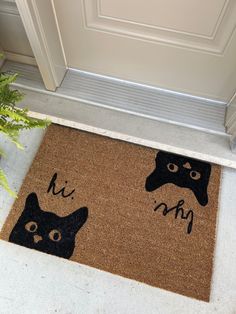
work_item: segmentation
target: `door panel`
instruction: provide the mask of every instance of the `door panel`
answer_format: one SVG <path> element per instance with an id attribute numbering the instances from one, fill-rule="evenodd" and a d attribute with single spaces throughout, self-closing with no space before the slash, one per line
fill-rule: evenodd
<path id="1" fill-rule="evenodd" d="M 132 0 L 70 0 L 67 4 L 62 0 L 58 0 L 54 3 L 68 65 L 75 68 L 147 84 L 200 96 L 221 100 L 227 102 L 232 96 L 236 87 L 236 33 L 235 29 L 236 21 L 236 1 L 232 0 Z"/>
<path id="2" fill-rule="evenodd" d="M 194 0 L 184 0 L 180 1 L 166 0 L 149 0 L 147 6 L 144 6 L 145 4 L 143 0 L 98 0 L 98 16 L 101 18 L 116 19 L 122 22 L 135 23 L 155 28 L 159 30 L 178 32 L 184 32 L 187 34 L 210 36 L 213 34 L 216 27 L 217 21 L 221 14 L 222 9 L 227 1 L 221 0 L 210 0 L 204 5 L 200 5 Z M 199 17 L 203 16 L 207 16 L 208 18 L 199 23 Z M 95 2 L 89 0 L 87 2 L 95 6 Z M 183 8 L 184 6 L 185 15 L 183 20 Z"/>

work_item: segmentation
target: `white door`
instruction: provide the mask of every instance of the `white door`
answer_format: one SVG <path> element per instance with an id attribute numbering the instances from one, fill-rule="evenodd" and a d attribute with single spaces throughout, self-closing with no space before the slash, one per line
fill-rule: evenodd
<path id="1" fill-rule="evenodd" d="M 235 92 L 236 86 L 236 0 L 71 0 L 67 1 L 61 0 L 55 0 L 54 4 L 68 66 L 97 73 L 152 85 L 168 89 L 220 100 L 227 102 Z"/>

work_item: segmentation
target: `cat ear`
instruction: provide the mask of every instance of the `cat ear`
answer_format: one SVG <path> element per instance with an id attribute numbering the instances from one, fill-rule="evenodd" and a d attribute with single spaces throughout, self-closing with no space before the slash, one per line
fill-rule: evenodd
<path id="1" fill-rule="evenodd" d="M 38 199 L 36 193 L 32 192 L 34 193 L 29 194 L 26 200 L 25 205 L 25 209 L 23 210 L 29 210 L 31 211 L 36 209 L 40 209 Z"/>
<path id="2" fill-rule="evenodd" d="M 66 226 L 72 231 L 76 233 L 83 225 L 86 221 L 88 217 L 88 209 L 87 207 L 83 207 L 75 211 L 71 214 L 65 217 L 64 218 Z"/>

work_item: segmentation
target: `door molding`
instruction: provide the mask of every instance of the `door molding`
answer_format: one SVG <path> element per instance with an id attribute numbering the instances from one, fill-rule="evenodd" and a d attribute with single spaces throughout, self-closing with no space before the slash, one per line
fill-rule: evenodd
<path id="1" fill-rule="evenodd" d="M 30 43 L 38 66 L 42 76 L 46 89 L 54 92 L 61 83 L 67 70 L 66 62 L 58 28 L 54 8 L 52 1 L 44 0 L 15 0 Z"/>
<path id="2" fill-rule="evenodd" d="M 147 23 L 143 21 L 139 21 L 131 17 L 121 18 L 114 8 L 110 14 L 103 13 L 103 5 L 101 0 L 85 0 L 81 2 L 86 28 L 102 32 L 104 31 L 113 34 L 121 34 L 132 38 L 171 45 L 179 47 L 184 47 L 187 49 L 198 50 L 222 56 L 235 30 L 234 18 L 236 10 L 236 3 L 232 0 L 225 1 L 221 9 L 217 14 L 217 17 L 215 25 L 211 33 L 202 33 L 196 30 L 188 31 L 176 28 L 161 26 L 157 24 Z M 186 6 L 186 14 L 191 14 L 191 2 L 187 8 Z M 200 6 L 200 11 L 194 13 L 199 15 L 204 6 Z M 159 20 L 160 16 L 156 18 Z"/>

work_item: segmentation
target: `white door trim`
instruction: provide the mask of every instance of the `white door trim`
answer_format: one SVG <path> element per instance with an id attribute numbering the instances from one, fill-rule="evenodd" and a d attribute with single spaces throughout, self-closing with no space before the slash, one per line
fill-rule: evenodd
<path id="1" fill-rule="evenodd" d="M 30 43 L 35 56 L 36 61 L 42 76 L 46 89 L 53 91 L 61 84 L 67 69 L 62 45 L 61 44 L 59 32 L 52 2 L 47 0 L 16 0 L 17 5 L 21 17 Z"/>

